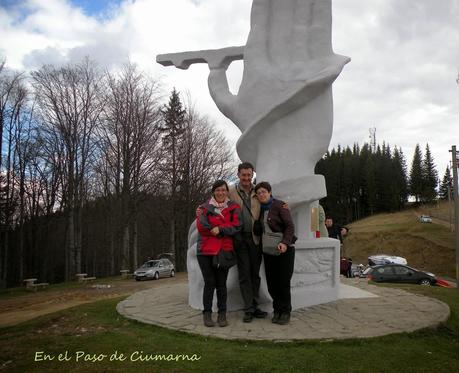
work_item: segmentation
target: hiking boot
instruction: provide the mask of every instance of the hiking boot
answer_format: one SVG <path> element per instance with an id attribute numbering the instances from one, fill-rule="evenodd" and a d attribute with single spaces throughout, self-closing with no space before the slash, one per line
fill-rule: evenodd
<path id="1" fill-rule="evenodd" d="M 252 322 L 253 318 L 253 313 L 251 312 L 246 312 L 244 313 L 243 322 L 247 323 Z"/>
<path id="2" fill-rule="evenodd" d="M 274 311 L 272 319 L 272 323 L 278 323 L 280 316 L 280 312 Z"/>
<path id="3" fill-rule="evenodd" d="M 285 325 L 289 323 L 290 321 L 290 312 L 285 312 L 281 313 L 279 318 L 277 322 L 277 324 L 281 325 Z"/>
<path id="4" fill-rule="evenodd" d="M 213 320 L 212 319 L 212 313 L 210 312 L 205 312 L 203 313 L 203 317 L 204 325 L 207 327 L 213 327 L 215 324 Z"/>
<path id="5" fill-rule="evenodd" d="M 228 324 L 226 317 L 226 313 L 222 312 L 223 313 L 218 313 L 217 322 L 220 327 L 226 327 Z"/>
<path id="6" fill-rule="evenodd" d="M 266 318 L 268 314 L 268 313 L 261 310 L 257 308 L 253 313 L 253 316 L 256 318 Z"/>

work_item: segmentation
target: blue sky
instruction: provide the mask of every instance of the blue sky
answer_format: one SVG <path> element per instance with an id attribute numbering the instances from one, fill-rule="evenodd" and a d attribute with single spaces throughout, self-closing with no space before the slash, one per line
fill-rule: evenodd
<path id="1" fill-rule="evenodd" d="M 71 0 L 70 2 L 75 6 L 83 10 L 85 14 L 92 16 L 98 16 L 111 8 L 120 4 L 122 0 Z"/>
<path id="2" fill-rule="evenodd" d="M 120 4 L 123 0 L 68 0 L 66 1 L 74 7 L 82 10 L 84 14 L 94 17 L 100 17 L 112 9 Z M 23 0 L 0 0 L 0 7 L 11 10 L 20 7 L 24 6 L 27 1 Z"/>

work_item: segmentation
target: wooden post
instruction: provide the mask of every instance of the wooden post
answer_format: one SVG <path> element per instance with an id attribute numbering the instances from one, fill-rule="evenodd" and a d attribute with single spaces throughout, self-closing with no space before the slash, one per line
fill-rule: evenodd
<path id="1" fill-rule="evenodd" d="M 453 176 L 453 191 L 455 210 L 455 235 L 456 257 L 456 288 L 459 288 L 459 202 L 458 179 L 458 155 L 456 150 L 456 146 L 452 146 L 452 154 Z"/>

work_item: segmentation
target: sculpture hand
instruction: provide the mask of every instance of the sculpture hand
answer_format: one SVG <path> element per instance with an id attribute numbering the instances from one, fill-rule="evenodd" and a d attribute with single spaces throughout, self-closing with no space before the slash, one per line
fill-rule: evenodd
<path id="1" fill-rule="evenodd" d="M 226 75 L 229 62 L 224 62 L 219 66 L 211 68 L 208 81 L 211 94 L 219 109 L 243 131 L 275 109 L 286 107 L 289 112 L 304 105 L 309 100 L 316 96 L 321 87 L 325 90 L 339 74 L 345 64 L 349 62 L 349 58 L 334 54 L 331 45 L 331 0 L 253 0 L 251 19 L 251 30 L 244 52 L 244 70 L 242 82 L 237 96 L 230 93 Z M 307 95 L 311 91 L 316 93 Z"/>

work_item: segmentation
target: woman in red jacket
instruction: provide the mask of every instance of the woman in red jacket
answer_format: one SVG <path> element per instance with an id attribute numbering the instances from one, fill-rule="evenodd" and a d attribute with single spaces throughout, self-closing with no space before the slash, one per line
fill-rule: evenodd
<path id="1" fill-rule="evenodd" d="M 204 279 L 203 300 L 203 304 L 204 308 L 203 313 L 204 325 L 210 327 L 215 325 L 212 319 L 212 304 L 214 292 L 216 288 L 217 294 L 218 317 L 217 320 L 219 326 L 223 327 L 227 325 L 226 314 L 226 305 L 227 293 L 226 282 L 229 269 L 214 266 L 214 257 L 217 256 L 220 250 L 233 251 L 233 242 L 232 238 L 241 228 L 240 208 L 238 204 L 228 199 L 228 186 L 226 182 L 222 180 L 217 180 L 212 187 L 212 198 L 198 208 L 200 212 L 197 215 L 197 228 L 200 234 L 197 246 L 197 258 Z"/>

